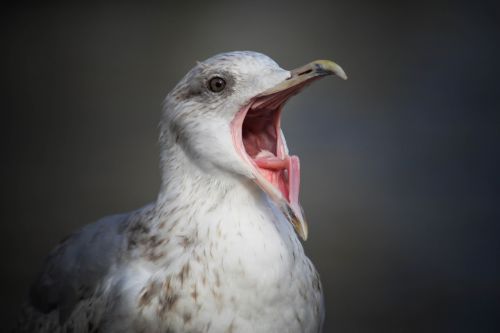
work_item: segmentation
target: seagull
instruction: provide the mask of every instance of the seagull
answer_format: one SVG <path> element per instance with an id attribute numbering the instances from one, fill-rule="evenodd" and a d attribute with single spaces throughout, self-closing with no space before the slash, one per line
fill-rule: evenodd
<path id="1" fill-rule="evenodd" d="M 133 212 L 105 217 L 84 227 L 61 242 L 48 256 L 23 308 L 15 332 L 217 332 L 321 332 L 324 315 L 323 295 L 319 275 L 304 251 L 298 236 L 306 240 L 309 231 L 299 200 L 300 172 L 299 157 L 290 155 L 280 124 L 283 105 L 306 86 L 320 78 L 333 74 L 343 79 L 347 78 L 341 67 L 332 61 L 318 60 L 291 71 L 285 70 L 265 54 L 248 51 L 236 51 L 216 55 L 195 65 L 164 99 L 160 131 L 161 187 L 155 202 Z"/>

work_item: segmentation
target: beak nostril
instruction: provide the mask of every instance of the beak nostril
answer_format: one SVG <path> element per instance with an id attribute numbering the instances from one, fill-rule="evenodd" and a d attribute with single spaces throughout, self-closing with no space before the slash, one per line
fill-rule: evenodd
<path id="1" fill-rule="evenodd" d="M 308 70 L 298 73 L 297 76 L 299 76 L 307 74 L 312 72 L 312 69 L 308 69 Z"/>

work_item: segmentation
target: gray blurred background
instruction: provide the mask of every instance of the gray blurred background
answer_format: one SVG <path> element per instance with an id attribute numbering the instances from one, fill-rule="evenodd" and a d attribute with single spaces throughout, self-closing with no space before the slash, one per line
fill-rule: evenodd
<path id="1" fill-rule="evenodd" d="M 310 223 L 310 236 L 304 247 L 320 271 L 326 295 L 327 314 L 324 332 L 500 332 L 500 12 L 494 1 L 414 1 L 405 4 L 394 1 L 354 1 L 344 2 L 290 2 L 184 1 L 174 4 L 41 2 L 37 5 L 21 1 L 2 6 L 2 133 L 1 314 L 4 327 L 10 325 L 46 254 L 61 238 L 87 223 L 107 214 L 133 210 L 155 199 L 159 184 L 158 159 L 158 124 L 163 97 L 196 62 L 219 52 L 234 50 L 256 50 L 271 56 L 284 68 L 293 68 L 319 58 L 333 59 L 344 67 L 350 80 L 327 79 L 315 84 L 288 104 L 283 125 L 291 151 L 302 158 L 302 202 Z"/>

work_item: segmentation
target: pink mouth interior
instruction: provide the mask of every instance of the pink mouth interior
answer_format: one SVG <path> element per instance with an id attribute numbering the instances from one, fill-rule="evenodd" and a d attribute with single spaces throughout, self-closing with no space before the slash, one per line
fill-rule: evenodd
<path id="1" fill-rule="evenodd" d="M 300 173 L 299 158 L 295 156 L 289 156 L 282 140 L 280 125 L 280 117 L 283 104 L 291 95 L 288 91 L 255 100 L 237 114 L 232 124 L 233 138 L 238 151 L 267 182 L 280 192 L 282 196 L 294 210 L 300 210 L 299 200 Z"/>

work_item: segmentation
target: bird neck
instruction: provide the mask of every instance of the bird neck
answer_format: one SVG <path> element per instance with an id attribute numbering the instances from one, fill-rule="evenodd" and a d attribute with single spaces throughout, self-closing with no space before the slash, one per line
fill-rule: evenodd
<path id="1" fill-rule="evenodd" d="M 130 243 L 138 246 L 143 250 L 137 252 L 159 267 L 163 267 L 188 260 L 193 252 L 203 258 L 208 253 L 221 260 L 226 260 L 228 251 L 234 254 L 232 267 L 239 267 L 237 263 L 249 261 L 245 267 L 259 275 L 261 270 L 280 261 L 279 255 L 289 250 L 300 251 L 300 243 L 294 233 L 293 228 L 280 211 L 270 201 L 252 180 L 242 177 L 212 174 L 208 173 L 195 164 L 179 145 L 173 144 L 164 146 L 162 153 L 162 185 L 156 204 L 151 206 L 140 215 L 137 221 L 130 224 Z M 261 266 L 255 265 L 255 258 L 259 262 Z M 269 250 L 275 255 L 270 257 Z M 244 255 L 251 252 L 251 257 Z"/>
<path id="2" fill-rule="evenodd" d="M 264 195 L 254 182 L 248 178 L 227 172 L 217 171 L 212 170 L 208 171 L 197 165 L 182 146 L 173 140 L 163 142 L 161 162 L 162 183 L 157 202 L 157 208 L 164 214 L 169 214 L 173 211 L 184 208 L 185 212 L 191 215 L 199 215 L 214 210 L 216 206 L 223 205 L 228 202 L 234 203 L 255 202 L 262 201 Z"/>

